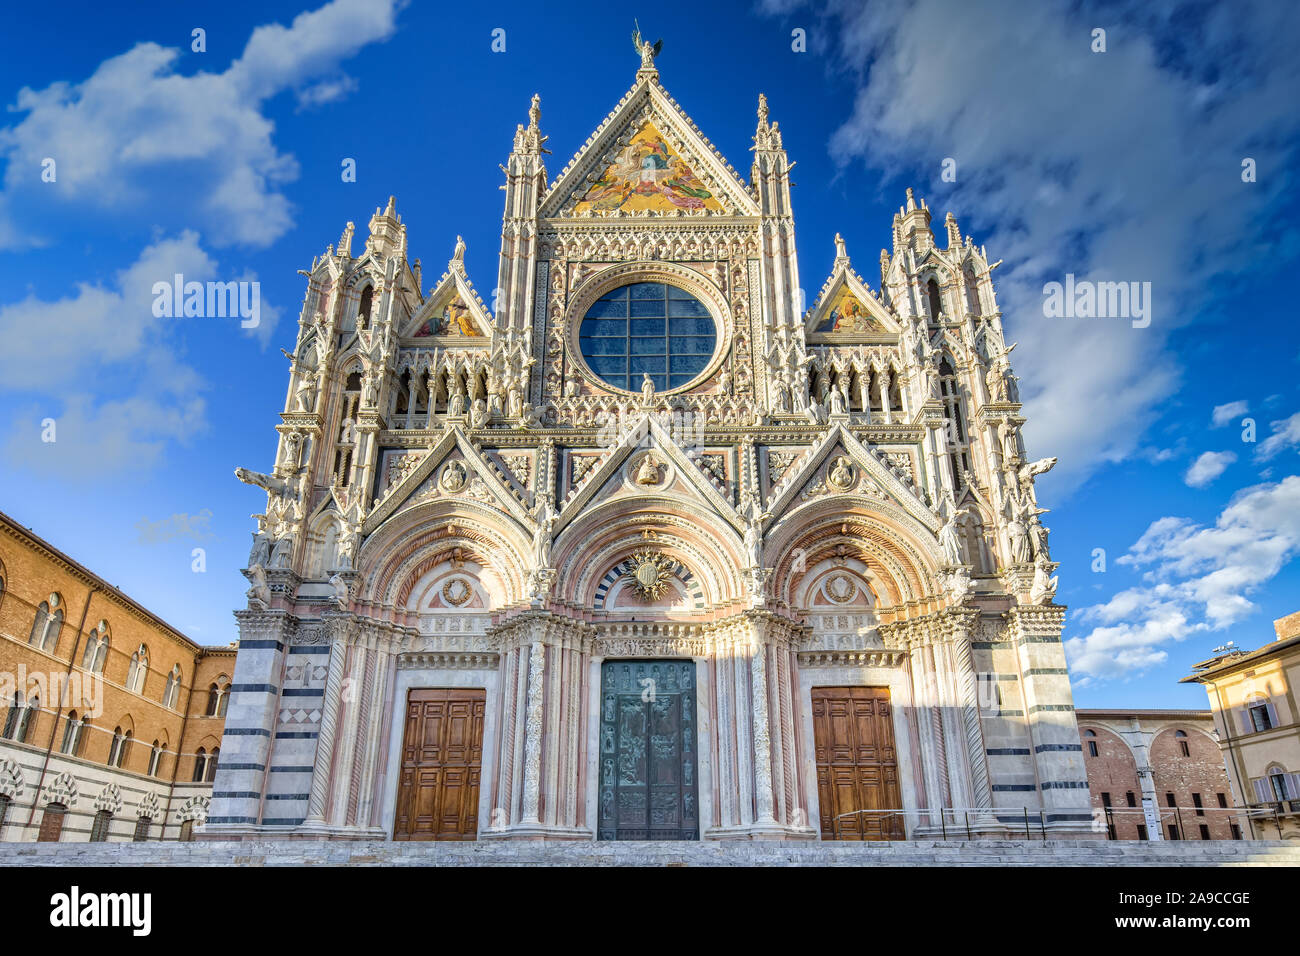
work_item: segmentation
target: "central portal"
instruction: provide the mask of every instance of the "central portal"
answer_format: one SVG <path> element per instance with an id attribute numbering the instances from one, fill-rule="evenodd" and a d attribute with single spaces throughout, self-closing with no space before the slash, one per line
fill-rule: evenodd
<path id="1" fill-rule="evenodd" d="M 615 660 L 602 663 L 598 839 L 603 840 L 695 840 L 699 837 L 696 754 L 696 699 L 695 662 L 688 660 Z"/>

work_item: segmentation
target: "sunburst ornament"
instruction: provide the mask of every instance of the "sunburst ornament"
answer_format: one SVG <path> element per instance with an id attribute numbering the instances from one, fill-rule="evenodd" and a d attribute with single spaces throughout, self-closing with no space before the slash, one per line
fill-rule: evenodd
<path id="1" fill-rule="evenodd" d="M 655 600 L 663 596 L 669 586 L 669 581 L 672 576 L 671 569 L 671 558 L 649 551 L 642 551 L 633 556 L 628 574 L 638 594 L 645 600 Z"/>

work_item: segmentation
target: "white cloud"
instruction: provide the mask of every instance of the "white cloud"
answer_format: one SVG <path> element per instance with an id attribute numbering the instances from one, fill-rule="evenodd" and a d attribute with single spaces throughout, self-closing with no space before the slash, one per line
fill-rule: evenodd
<path id="1" fill-rule="evenodd" d="M 1245 414 L 1248 410 L 1248 403 L 1242 399 L 1214 407 L 1212 414 L 1212 427 L 1217 428 L 1223 427 Z"/>
<path id="2" fill-rule="evenodd" d="M 1300 13 L 1260 1 L 1229 9 L 1190 4 L 1132 5 L 1113 11 L 1108 53 L 1090 52 L 1093 17 L 1073 5 L 1000 2 L 959 4 L 938 0 L 880 6 L 841 0 L 831 4 L 825 29 L 809 33 L 832 37 L 843 65 L 863 78 L 854 109 L 832 140 L 831 151 L 846 165 L 861 159 L 893 179 L 921 171 L 918 193 L 927 196 L 938 220 L 951 207 L 964 230 L 986 242 L 991 258 L 1007 260 L 997 285 L 1010 337 L 1020 341 L 1015 370 L 1021 376 L 1032 454 L 1063 454 L 1051 481 L 1073 486 L 1102 464 L 1131 457 L 1182 374 L 1177 355 L 1167 347 L 1168 333 L 1205 303 L 1216 271 L 1257 260 L 1246 254 L 1264 243 L 1265 211 L 1279 193 L 1300 119 L 1292 105 L 1300 95 L 1300 61 L 1286 52 Z M 1071 272 L 1080 278 L 1152 282 L 1154 305 L 1151 327 L 1135 330 L 1126 319 L 1044 319 L 1042 285 Z M 1223 161 L 1224 143 L 1270 172 L 1246 189 L 1234 164 Z M 957 160 L 957 184 L 943 184 L 938 173 L 946 156 Z M 788 15 L 802 4 L 768 0 L 767 10 Z"/>
<path id="3" fill-rule="evenodd" d="M 355 79 L 347 76 L 342 76 L 334 79 L 325 80 L 297 91 L 296 98 L 300 109 L 312 109 L 338 101 L 355 91 L 360 86 Z"/>
<path id="4" fill-rule="evenodd" d="M 73 296 L 53 301 L 40 300 L 33 296 L 0 307 L 0 338 L 6 345 L 0 352 L 0 390 L 23 390 L 55 395 L 84 387 L 101 367 L 133 358 L 162 334 L 164 324 L 175 320 L 155 318 L 152 309 L 154 282 L 169 281 L 176 272 L 201 282 L 215 275 L 216 263 L 201 249 L 199 235 L 188 231 L 175 238 L 162 240 L 146 247 L 134 263 L 117 274 L 113 287 L 79 283 Z"/>
<path id="5" fill-rule="evenodd" d="M 107 285 L 78 284 L 74 295 L 49 302 L 32 296 L 0 308 L 0 394 L 8 393 L 23 407 L 9 418 L 3 449 L 8 465 L 32 469 L 43 475 L 90 480 L 111 471 L 144 469 L 156 464 L 167 440 L 185 441 L 205 427 L 204 381 L 194 369 L 179 359 L 173 343 L 181 323 L 225 322 L 231 335 L 266 337 L 273 330 L 279 311 L 263 303 L 259 328 L 242 330 L 239 318 L 158 318 L 153 313 L 153 285 L 181 273 L 187 281 L 204 282 L 218 274 L 218 264 L 201 247 L 197 233 L 188 232 L 150 244 Z M 55 420 L 55 442 L 41 441 L 45 419 Z"/>
<path id="6" fill-rule="evenodd" d="M 1241 620 L 1256 610 L 1248 597 L 1275 577 L 1300 550 L 1300 476 L 1288 476 L 1279 482 L 1242 489 L 1208 528 L 1186 518 L 1170 516 L 1154 521 L 1119 563 L 1142 571 L 1142 584 L 1118 593 L 1107 602 L 1082 609 L 1076 615 L 1077 621 L 1096 625 L 1087 634 L 1066 641 L 1067 656 L 1076 675 L 1083 680 L 1138 676 L 1144 669 L 1167 661 L 1166 643 L 1183 641 L 1192 634 L 1221 630 Z"/>
<path id="7" fill-rule="evenodd" d="M 1258 458 L 1262 460 L 1268 460 L 1287 448 L 1300 446 L 1300 411 L 1288 418 L 1276 421 L 1270 423 L 1271 434 L 1259 446 L 1256 453 Z"/>
<path id="8" fill-rule="evenodd" d="M 1189 487 L 1198 488 L 1203 488 L 1207 486 L 1220 476 L 1227 468 L 1231 464 L 1237 460 L 1236 454 L 1231 452 L 1214 452 L 1206 451 L 1198 457 L 1185 474 L 1184 481 Z"/>
<path id="9" fill-rule="evenodd" d="M 90 210 L 118 215 L 144 212 L 167 231 L 199 225 L 214 244 L 268 245 L 292 227 L 290 203 L 279 190 L 299 173 L 296 159 L 278 151 L 271 139 L 275 126 L 261 112 L 264 100 L 286 90 L 299 89 L 310 99 L 313 78 L 337 72 L 338 62 L 394 32 L 397 3 L 366 0 L 334 0 L 319 9 L 297 16 L 289 28 L 278 25 L 257 27 L 240 57 L 223 73 L 176 74 L 179 51 L 146 42 L 104 62 L 80 83 L 57 82 L 41 90 L 22 88 L 12 109 L 27 116 L 14 126 L 0 131 L 0 155 L 8 160 L 0 203 L 0 248 L 15 248 L 42 238 L 25 235 L 14 223 L 47 223 L 57 213 L 74 218 Z M 56 160 L 57 181 L 43 184 L 33 173 L 47 156 Z"/>

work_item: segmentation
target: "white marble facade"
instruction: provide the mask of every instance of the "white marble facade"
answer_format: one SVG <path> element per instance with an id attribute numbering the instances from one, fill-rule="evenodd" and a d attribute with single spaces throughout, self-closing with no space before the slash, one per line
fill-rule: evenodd
<path id="1" fill-rule="evenodd" d="M 1020 436 L 1023 419 L 984 248 L 963 237 L 949 214 L 939 238 L 911 189 L 895 218 L 872 289 L 835 236 L 835 263 L 820 291 L 804 309 L 788 180 L 791 166 L 762 96 L 746 182 L 661 86 L 649 49 L 635 82 L 553 182 L 535 97 L 505 166 L 503 237 L 491 312 L 467 275 L 459 240 L 446 271 L 427 289 L 391 198 L 354 250 L 353 227 L 312 263 L 271 471 L 238 475 L 268 492 L 247 570 L 247 606 L 207 837 L 392 837 L 405 699 L 418 686 L 482 688 L 487 693 L 478 838 L 593 838 L 602 662 L 619 659 L 694 660 L 701 838 L 818 839 L 818 792 L 809 695 L 816 686 L 889 688 L 902 803 L 910 836 L 939 832 L 939 808 L 973 812 L 980 833 L 1016 835 L 1027 811 L 1057 834 L 1090 831 L 1088 791 L 1060 638 L 1063 609 L 1033 484 L 1055 459 L 1028 460 Z M 689 303 L 699 325 L 669 326 L 665 371 L 655 380 L 600 356 L 582 324 L 632 283 L 655 283 Z M 672 328 L 712 329 L 685 362 L 673 350 Z"/>

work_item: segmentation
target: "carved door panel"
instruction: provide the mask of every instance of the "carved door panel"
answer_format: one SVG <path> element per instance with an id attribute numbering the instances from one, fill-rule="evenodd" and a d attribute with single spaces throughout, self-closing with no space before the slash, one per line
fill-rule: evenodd
<path id="1" fill-rule="evenodd" d="M 476 840 L 485 702 L 484 689 L 426 689 L 410 689 L 408 696 L 399 789 L 393 840 Z"/>
<path id="2" fill-rule="evenodd" d="M 698 840 L 698 815 L 695 664 L 691 661 L 616 661 L 602 664 L 602 683 L 598 838 L 604 840 Z"/>
<path id="3" fill-rule="evenodd" d="M 904 839 L 902 815 L 876 812 L 857 813 L 853 811 L 882 811 L 902 809 L 888 688 L 873 687 L 812 688 L 812 706 L 822 839 L 871 840 Z"/>

